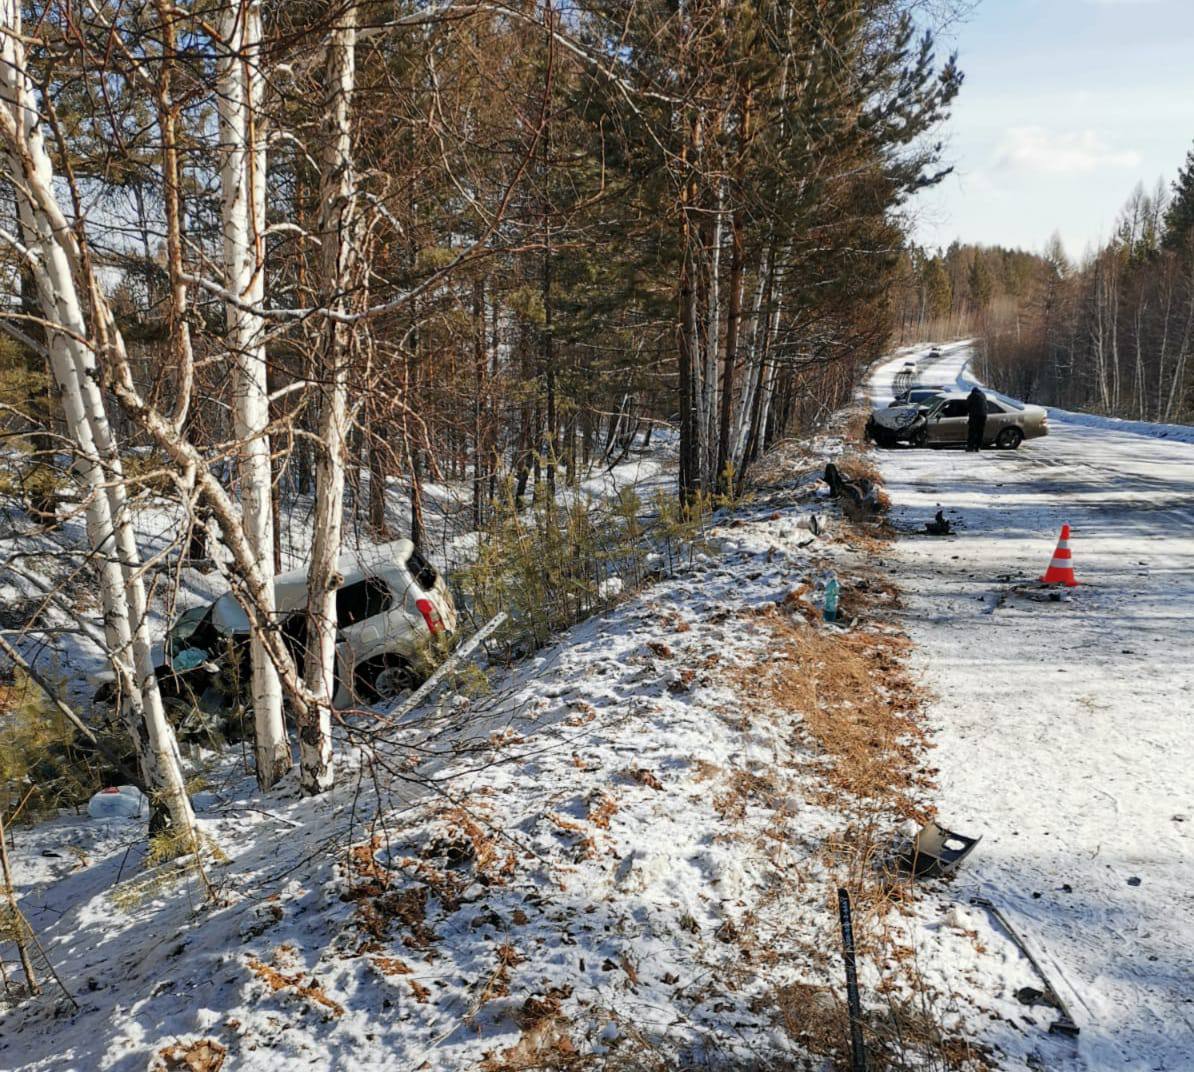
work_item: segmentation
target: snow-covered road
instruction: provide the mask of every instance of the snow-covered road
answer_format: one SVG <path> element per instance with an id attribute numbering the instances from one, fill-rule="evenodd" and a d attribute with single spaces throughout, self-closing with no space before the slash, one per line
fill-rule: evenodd
<path id="1" fill-rule="evenodd" d="M 918 645 L 936 738 L 942 822 L 985 839 L 945 895 L 962 903 L 979 894 L 1001 905 L 1035 949 L 1082 1030 L 1077 1044 L 1044 1034 L 1050 1010 L 1017 1008 L 1008 991 L 1025 984 L 997 927 L 977 908 L 966 911 L 979 931 L 974 962 L 959 966 L 958 989 L 988 989 L 1005 1015 L 1030 1014 L 1040 1026 L 993 1023 L 991 1033 L 1005 1051 L 1026 1060 L 1034 1049 L 1044 1067 L 1183 1069 L 1194 1067 L 1194 589 L 1194 444 L 1136 434 L 1107 422 L 1079 423 L 1054 412 L 1049 437 L 1028 442 L 1019 451 L 899 450 L 878 453 L 898 528 L 907 533 L 896 545 L 894 566 L 906 595 L 909 631 Z M 1062 523 L 1070 523 L 1078 587 L 1068 602 L 1037 602 L 1014 589 L 1045 571 Z M 923 383 L 964 381 L 970 347 L 957 343 L 920 370 Z M 956 538 L 931 538 L 920 531 L 939 507 L 959 526 Z M 870 387 L 877 402 L 889 399 L 891 378 L 908 354 L 878 368 Z"/>

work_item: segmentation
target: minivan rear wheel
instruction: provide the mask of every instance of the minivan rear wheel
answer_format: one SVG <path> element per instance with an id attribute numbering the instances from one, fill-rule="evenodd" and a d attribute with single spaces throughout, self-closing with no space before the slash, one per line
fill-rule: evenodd
<path id="1" fill-rule="evenodd" d="M 363 662 L 357 666 L 354 675 L 357 695 L 361 701 L 372 704 L 394 699 L 403 693 L 417 687 L 420 682 L 418 676 L 407 662 L 396 656 L 380 656 Z"/>
<path id="2" fill-rule="evenodd" d="M 1022 431 L 1017 427 L 1008 427 L 1001 430 L 995 440 L 996 446 L 1002 449 L 1017 449 L 1024 439 Z"/>

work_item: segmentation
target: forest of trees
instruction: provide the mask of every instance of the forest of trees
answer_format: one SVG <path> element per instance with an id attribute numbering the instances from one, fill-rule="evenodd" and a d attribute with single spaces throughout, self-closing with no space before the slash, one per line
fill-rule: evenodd
<path id="1" fill-rule="evenodd" d="M 780 0 L 758 4 L 313 2 L 98 0 L 92 3 L 0 1 L 0 264 L 6 276 L 0 382 L 11 467 L 32 508 L 51 518 L 65 500 L 84 514 L 102 625 L 87 625 L 114 668 L 143 779 L 183 832 L 192 824 L 175 741 L 155 683 L 146 610 L 151 566 L 132 519 L 147 488 L 186 508 L 178 545 L 218 539 L 227 552 L 220 565 L 253 626 L 252 689 L 258 782 L 269 788 L 291 764 L 286 720 L 297 720 L 303 789 L 314 794 L 332 784 L 330 713 L 335 638 L 334 569 L 349 524 L 420 540 L 424 482 L 468 481 L 475 527 L 482 527 L 502 496 L 548 501 L 637 429 L 676 427 L 680 446 L 677 497 L 693 507 L 740 484 L 749 464 L 779 437 L 810 424 L 844 400 L 892 333 L 891 286 L 905 261 L 905 199 L 945 173 L 934 135 L 962 81 L 953 59 L 938 59 L 923 17 L 944 7 L 911 0 Z M 298 666 L 273 624 L 278 525 L 296 495 L 313 502 L 306 661 Z M 385 489 L 397 481 L 410 501 L 411 532 L 386 532 Z"/>
<path id="2" fill-rule="evenodd" d="M 955 243 L 937 256 L 914 249 L 901 267 L 899 328 L 908 340 L 971 335 L 981 340 L 978 371 L 989 383 L 1023 399 L 1137 420 L 1184 423 L 1194 422 L 1194 368 L 1189 360 L 1194 343 L 1194 149 L 1170 187 L 1161 181 L 1151 193 L 1138 186 L 1121 209 L 1111 239 L 1075 263 L 1055 235 L 1041 253 Z"/>

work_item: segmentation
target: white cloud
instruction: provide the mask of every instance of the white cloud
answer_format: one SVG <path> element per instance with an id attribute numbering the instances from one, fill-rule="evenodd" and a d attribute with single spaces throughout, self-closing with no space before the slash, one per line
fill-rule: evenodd
<path id="1" fill-rule="evenodd" d="M 1108 168 L 1136 168 L 1141 162 L 1140 154 L 1134 150 L 1118 150 L 1109 145 L 1093 130 L 1054 132 L 1040 126 L 1008 127 L 996 157 L 997 169 L 1053 174 L 1085 174 Z"/>

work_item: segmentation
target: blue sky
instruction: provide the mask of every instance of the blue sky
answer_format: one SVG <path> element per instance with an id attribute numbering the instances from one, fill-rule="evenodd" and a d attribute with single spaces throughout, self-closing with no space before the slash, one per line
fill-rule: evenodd
<path id="1" fill-rule="evenodd" d="M 947 158 L 957 169 L 938 189 L 921 194 L 911 205 L 917 240 L 934 247 L 960 239 L 1038 250 L 1056 229 L 1074 258 L 1109 235 L 1118 211 L 1139 180 L 1150 190 L 1160 176 L 1171 181 L 1194 142 L 1194 0 L 981 0 L 974 13 L 940 39 L 941 52 L 956 48 L 966 79 L 945 133 Z"/>

